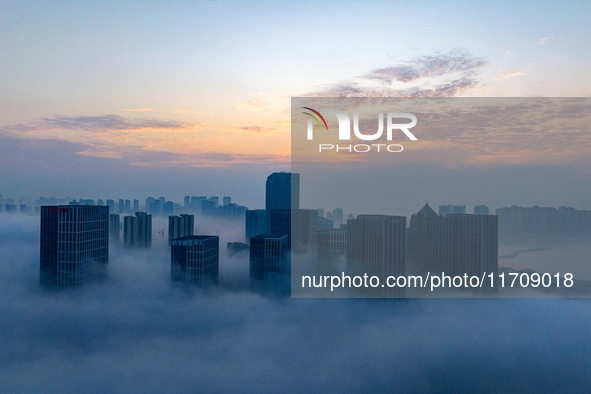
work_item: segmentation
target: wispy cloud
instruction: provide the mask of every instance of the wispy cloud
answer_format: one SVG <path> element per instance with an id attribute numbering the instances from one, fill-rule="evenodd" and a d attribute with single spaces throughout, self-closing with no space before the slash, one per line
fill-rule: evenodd
<path id="1" fill-rule="evenodd" d="M 128 108 L 123 110 L 126 112 L 153 112 L 158 110 L 155 108 Z"/>
<path id="2" fill-rule="evenodd" d="M 98 116 L 59 116 L 47 117 L 27 123 L 5 126 L 2 130 L 15 133 L 33 131 L 61 130 L 74 131 L 101 132 L 141 129 L 185 129 L 190 127 L 190 124 L 185 123 L 173 120 L 131 118 L 115 115 L 102 115 Z"/>
<path id="3" fill-rule="evenodd" d="M 545 37 L 540 40 L 539 45 L 543 45 L 544 44 L 548 41 L 553 39 L 555 37 Z"/>
<path id="4" fill-rule="evenodd" d="M 406 62 L 389 67 L 374 69 L 359 77 L 346 81 L 320 86 L 314 91 L 306 95 L 314 97 L 453 97 L 477 86 L 479 82 L 477 78 L 479 70 L 487 64 L 486 60 L 473 56 L 463 50 L 458 49 L 444 53 L 438 53 L 431 55 L 421 56 Z M 401 83 L 408 86 L 393 87 L 394 83 Z"/>
<path id="5" fill-rule="evenodd" d="M 494 81 L 498 82 L 503 80 L 519 76 L 528 75 L 524 72 L 518 71 L 520 72 L 510 71 L 512 72 L 501 73 L 494 77 Z"/>
<path id="6" fill-rule="evenodd" d="M 273 133 L 279 131 L 278 129 L 269 127 L 253 126 L 245 126 L 243 127 L 238 127 L 239 130 L 252 131 L 252 132 L 261 133 Z"/>

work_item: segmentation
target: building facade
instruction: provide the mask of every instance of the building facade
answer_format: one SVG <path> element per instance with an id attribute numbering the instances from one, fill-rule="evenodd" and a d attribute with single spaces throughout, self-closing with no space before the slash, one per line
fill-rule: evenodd
<path id="1" fill-rule="evenodd" d="M 219 236 L 197 235 L 193 235 L 174 239 L 171 241 L 171 279 L 174 281 L 180 281 L 205 286 L 217 284 L 219 279 Z"/>
<path id="2" fill-rule="evenodd" d="M 194 215 L 182 214 L 178 216 L 169 216 L 168 237 L 168 241 L 169 247 L 173 239 L 194 235 Z"/>
<path id="3" fill-rule="evenodd" d="M 58 206 L 41 206 L 40 249 L 40 284 L 45 287 L 62 289 L 78 287 L 88 280 L 105 278 L 107 271 L 109 248 L 109 208 L 105 206 L 89 206 L 81 205 L 71 206 L 62 205 Z"/>

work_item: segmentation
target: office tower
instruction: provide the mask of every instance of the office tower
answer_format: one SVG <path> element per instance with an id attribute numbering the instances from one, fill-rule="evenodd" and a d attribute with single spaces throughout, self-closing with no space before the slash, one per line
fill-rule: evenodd
<path id="1" fill-rule="evenodd" d="M 340 208 L 335 208 L 333 211 L 333 223 L 334 227 L 339 228 L 340 228 L 341 224 L 343 224 L 343 210 Z"/>
<path id="2" fill-rule="evenodd" d="M 136 212 L 136 216 L 124 216 L 124 245 L 127 247 L 141 247 L 148 248 L 151 246 L 152 232 L 152 216 L 144 212 Z"/>
<path id="3" fill-rule="evenodd" d="M 58 206 L 42 206 L 40 232 L 41 236 L 40 249 L 40 285 L 52 288 L 71 288 L 81 286 L 86 280 L 105 278 L 108 260 L 109 209 L 105 206 L 79 206 L 60 205 Z"/>
<path id="4" fill-rule="evenodd" d="M 479 276 L 492 273 L 496 276 L 498 269 L 498 217 L 494 215 L 451 214 L 439 221 L 433 230 L 435 243 L 433 253 L 433 262 L 432 271 L 437 273 L 444 272 L 448 275 L 458 275 Z"/>
<path id="5" fill-rule="evenodd" d="M 300 174 L 284 172 L 273 173 L 267 177 L 266 184 L 266 199 L 265 208 L 267 211 L 267 231 L 271 232 L 271 217 L 270 212 L 274 209 L 299 209 L 300 187 Z"/>
<path id="6" fill-rule="evenodd" d="M 444 274 L 453 276 L 466 274 L 470 276 L 475 275 L 481 277 L 484 273 L 496 275 L 498 267 L 497 261 L 498 245 L 498 218 L 492 215 L 450 214 L 444 217 L 436 215 L 426 204 L 417 214 L 413 214 L 410 221 L 409 260 L 420 273 Z"/>
<path id="7" fill-rule="evenodd" d="M 466 214 L 466 205 L 454 205 L 452 208 L 452 213 L 455 214 Z"/>
<path id="8" fill-rule="evenodd" d="M 385 215 L 359 215 L 356 219 L 348 220 L 347 227 L 347 272 L 353 275 L 379 276 L 381 282 L 385 281 L 388 276 L 393 276 L 397 277 L 406 273 L 405 260 L 406 217 Z M 371 287 L 365 288 L 358 288 L 363 295 L 376 297 L 393 296 L 404 296 L 404 289 L 399 287 Z"/>
<path id="9" fill-rule="evenodd" d="M 219 205 L 219 197 L 217 196 L 213 196 L 206 200 L 213 202 L 213 208 L 217 208 Z"/>
<path id="10" fill-rule="evenodd" d="M 106 200 L 106 204 L 109 208 L 109 212 L 112 213 L 116 213 L 115 204 L 114 200 L 108 199 Z"/>
<path id="11" fill-rule="evenodd" d="M 257 287 L 261 282 L 277 280 L 280 276 L 289 277 L 289 267 L 287 253 L 289 248 L 287 235 L 275 235 L 261 234 L 251 238 L 250 249 L 250 270 L 251 284 Z"/>
<path id="12" fill-rule="evenodd" d="M 443 216 L 438 215 L 427 203 L 425 206 L 415 214 L 412 215 L 410 221 L 410 227 L 408 230 L 409 237 L 408 242 L 408 254 L 409 260 L 416 268 L 422 272 L 429 272 L 433 265 L 433 249 L 436 243 L 434 241 L 434 228 L 437 224 L 435 222 L 443 220 Z"/>
<path id="13" fill-rule="evenodd" d="M 439 215 L 444 216 L 445 216 L 452 213 L 452 205 L 440 205 L 438 211 L 439 211 Z"/>
<path id="14" fill-rule="evenodd" d="M 120 219 L 120 215 L 116 213 L 109 215 L 109 231 L 110 239 L 115 242 L 119 242 L 120 238 L 120 226 L 121 228 Z"/>
<path id="15" fill-rule="evenodd" d="M 325 218 L 325 212 L 324 208 L 319 208 L 317 210 L 318 212 L 318 216 L 324 218 Z"/>
<path id="16" fill-rule="evenodd" d="M 214 215 L 215 202 L 210 199 L 206 199 L 208 200 L 201 200 L 202 203 L 201 212 L 203 215 L 212 216 Z"/>
<path id="17" fill-rule="evenodd" d="M 288 235 L 288 247 L 293 248 L 308 244 L 316 245 L 317 241 L 318 221 L 318 217 L 317 210 L 301 209 L 294 210 L 286 209 L 273 209 L 271 212 L 271 235 Z"/>
<path id="18" fill-rule="evenodd" d="M 338 264 L 346 262 L 347 250 L 347 234 L 346 225 L 343 225 L 337 229 L 331 228 L 323 228 L 318 230 L 317 241 L 317 258 L 318 268 L 322 274 L 337 273 Z"/>
<path id="19" fill-rule="evenodd" d="M 124 205 L 124 209 L 126 213 L 131 212 L 131 201 L 129 200 L 125 200 Z"/>
<path id="20" fill-rule="evenodd" d="M 174 203 L 171 201 L 169 201 L 165 203 L 163 209 L 163 214 L 168 216 L 169 215 L 173 215 L 174 213 Z"/>
<path id="21" fill-rule="evenodd" d="M 332 222 L 333 222 L 333 215 L 332 211 L 327 211 L 326 214 L 326 218 Z"/>
<path id="22" fill-rule="evenodd" d="M 125 212 L 125 204 L 123 199 L 119 199 L 118 202 L 118 208 L 117 212 L 121 213 Z"/>
<path id="23" fill-rule="evenodd" d="M 266 233 L 267 219 L 266 220 L 267 210 L 257 209 L 259 210 L 246 210 L 245 217 L 245 241 L 248 245 L 250 242 L 250 238 L 254 236 Z"/>
<path id="24" fill-rule="evenodd" d="M 193 235 L 172 240 L 171 245 L 171 279 L 174 281 L 182 281 L 205 286 L 218 283 L 219 275 L 219 236 L 197 235 Z"/>
<path id="25" fill-rule="evenodd" d="M 138 212 L 139 210 L 139 201 L 138 199 L 134 199 L 133 202 L 133 212 Z"/>
<path id="26" fill-rule="evenodd" d="M 485 205 L 476 205 L 478 206 L 474 206 L 474 214 L 478 214 L 487 215 L 489 214 L 489 207 Z"/>
<path id="27" fill-rule="evenodd" d="M 138 229 L 137 225 L 138 223 L 137 218 L 133 216 L 123 216 L 124 232 L 124 245 L 127 247 L 133 247 L 137 246 L 138 240 Z"/>
<path id="28" fill-rule="evenodd" d="M 191 197 L 189 196 L 185 196 L 184 199 L 184 207 L 185 209 L 189 209 L 191 205 Z"/>
<path id="29" fill-rule="evenodd" d="M 194 235 L 194 215 L 184 214 L 179 215 L 181 216 L 169 216 L 169 223 L 168 236 L 169 244 L 170 246 L 173 239 Z"/>
<path id="30" fill-rule="evenodd" d="M 223 206 L 226 206 L 230 204 L 231 202 L 231 197 L 229 196 L 224 196 L 223 199 Z"/>

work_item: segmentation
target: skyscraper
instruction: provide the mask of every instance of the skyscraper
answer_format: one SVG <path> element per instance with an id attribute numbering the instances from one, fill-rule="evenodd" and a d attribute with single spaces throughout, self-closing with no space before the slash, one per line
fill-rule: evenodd
<path id="1" fill-rule="evenodd" d="M 105 276 L 108 262 L 109 210 L 108 206 L 89 206 L 81 205 L 71 206 L 62 205 L 58 206 L 42 206 L 40 232 L 41 236 L 40 251 L 40 285 L 52 288 L 71 288 L 79 286 L 89 279 L 99 279 Z"/>
<path id="2" fill-rule="evenodd" d="M 341 224 L 343 224 L 343 210 L 340 208 L 337 208 L 333 209 L 333 223 L 334 227 L 339 228 L 340 228 Z"/>
<path id="3" fill-rule="evenodd" d="M 250 270 L 251 284 L 255 287 L 260 286 L 264 282 L 269 282 L 284 277 L 289 278 L 289 267 L 287 258 L 288 246 L 288 239 L 287 235 L 275 235 L 261 234 L 251 238 L 250 251 Z"/>
<path id="4" fill-rule="evenodd" d="M 406 217 L 402 216 L 378 215 L 359 215 L 356 219 L 348 220 L 347 227 L 347 271 L 354 275 L 378 276 L 381 282 L 385 281 L 388 276 L 393 276 L 397 277 L 406 273 L 405 260 Z M 397 287 L 370 287 L 368 288 L 360 288 L 364 295 L 376 297 L 385 296 L 404 296 L 404 289 Z"/>
<path id="5" fill-rule="evenodd" d="M 120 231 L 121 227 L 120 216 L 118 213 L 114 213 L 109 215 L 109 233 L 111 240 L 117 243 L 119 242 L 120 238 Z"/>
<path id="6" fill-rule="evenodd" d="M 317 258 L 318 268 L 322 274 L 337 273 L 338 264 L 346 261 L 347 251 L 347 235 L 346 224 L 337 229 L 329 228 L 323 228 L 318 230 L 317 239 Z"/>
<path id="7" fill-rule="evenodd" d="M 436 215 L 426 204 L 417 214 L 412 215 L 410 223 L 409 260 L 422 275 L 428 272 L 437 275 L 442 273 L 453 276 L 474 275 L 481 277 L 484 273 L 496 275 L 498 268 L 498 219 L 495 215 L 450 214 L 444 217 Z"/>
<path id="8" fill-rule="evenodd" d="M 266 199 L 265 208 L 267 212 L 267 231 L 271 232 L 271 217 L 270 212 L 274 209 L 299 209 L 300 189 L 300 174 L 284 172 L 277 173 L 273 173 L 267 177 L 266 184 Z"/>
<path id="9" fill-rule="evenodd" d="M 184 214 L 179 215 L 181 216 L 169 216 L 169 227 L 168 232 L 169 246 L 172 240 L 178 238 L 194 235 L 194 215 Z"/>
<path id="10" fill-rule="evenodd" d="M 270 234 L 275 235 L 288 235 L 288 247 L 293 248 L 307 244 L 316 245 L 317 241 L 318 221 L 318 217 L 317 210 L 303 209 L 292 210 L 290 209 L 271 209 L 271 215 Z"/>
<path id="11" fill-rule="evenodd" d="M 218 283 L 219 275 L 219 236 L 197 235 L 193 235 L 174 239 L 171 243 L 171 279 L 174 281 L 181 281 L 205 286 Z"/>
<path id="12" fill-rule="evenodd" d="M 489 214 L 489 207 L 485 205 L 476 205 L 478 206 L 474 206 L 474 214 L 478 214 L 487 215 Z"/>
<path id="13" fill-rule="evenodd" d="M 143 247 L 148 248 L 151 246 L 152 234 L 152 216 L 144 212 L 136 212 L 136 216 L 124 216 L 124 245 L 127 247 Z"/>
<path id="14" fill-rule="evenodd" d="M 266 218 L 267 214 L 266 210 L 259 209 L 257 210 L 246 210 L 245 225 L 245 240 L 246 244 L 250 244 L 250 238 L 254 236 L 267 233 L 267 220 Z"/>

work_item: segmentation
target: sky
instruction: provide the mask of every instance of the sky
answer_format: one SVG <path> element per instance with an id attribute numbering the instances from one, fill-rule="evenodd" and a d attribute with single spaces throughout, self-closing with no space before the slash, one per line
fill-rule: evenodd
<path id="1" fill-rule="evenodd" d="M 585 2 L 535 2 L 452 2 L 216 2 L 7 2 L 0 11 L 0 133 L 2 156 L 1 193 L 12 197 L 50 195 L 79 198 L 113 198 L 112 194 L 141 199 L 147 194 L 169 195 L 177 200 L 187 194 L 243 193 L 243 204 L 255 208 L 262 207 L 263 195 L 248 184 L 262 186 L 267 173 L 290 168 L 290 97 L 325 96 L 550 97 L 588 97 L 591 93 L 589 4 Z M 229 177 L 231 186 L 204 187 L 213 176 L 216 180 Z M 171 190 L 166 181 L 173 177 L 179 185 L 184 178 L 188 184 Z M 153 184 L 139 189 L 132 180 L 151 179 Z M 101 179 L 98 168 L 106 169 L 109 179 L 91 182 L 87 178 Z M 64 174 L 60 166 L 81 174 Z"/>
<path id="2" fill-rule="evenodd" d="M 139 198 L 165 196 L 180 203 L 185 195 L 227 195 L 248 208 L 264 208 L 264 182 L 270 172 L 291 169 L 291 97 L 589 97 L 591 93 L 591 3 L 583 1 L 412 1 L 317 2 L 81 1 L 3 1 L 0 7 L 0 194 L 6 197 Z M 220 286 L 207 293 L 170 286 L 168 253 L 157 236 L 149 253 L 110 248 L 108 283 L 84 286 L 79 291 L 47 294 L 39 286 L 39 217 L 0 213 L 0 386 L 7 392 L 362 392 L 583 392 L 591 386 L 590 309 L 588 300 L 563 299 L 499 300 L 326 300 L 265 297 L 248 291 L 248 257 L 220 257 Z M 425 149 L 399 158 L 388 173 L 395 180 L 391 205 L 371 194 L 366 202 L 387 213 L 410 214 L 425 204 L 460 204 L 569 206 L 591 210 L 588 130 L 581 130 L 571 150 L 563 142 L 555 152 L 544 138 L 545 156 L 522 141 L 506 162 L 486 150 L 482 156 L 464 139 L 458 142 L 445 133 L 434 138 L 442 150 Z M 341 202 L 314 191 L 343 187 L 336 180 L 352 175 L 336 168 L 334 179 L 302 179 L 302 207 L 331 209 L 341 205 L 347 213 L 362 209 L 343 192 Z M 510 260 L 528 267 L 531 259 L 546 264 L 566 259 L 588 261 L 586 249 L 553 250 Z M 244 230 L 201 222 L 198 229 L 222 233 L 222 242 L 240 240 Z M 361 173 L 358 188 L 368 188 Z M 165 224 L 155 219 L 154 229 Z"/>

